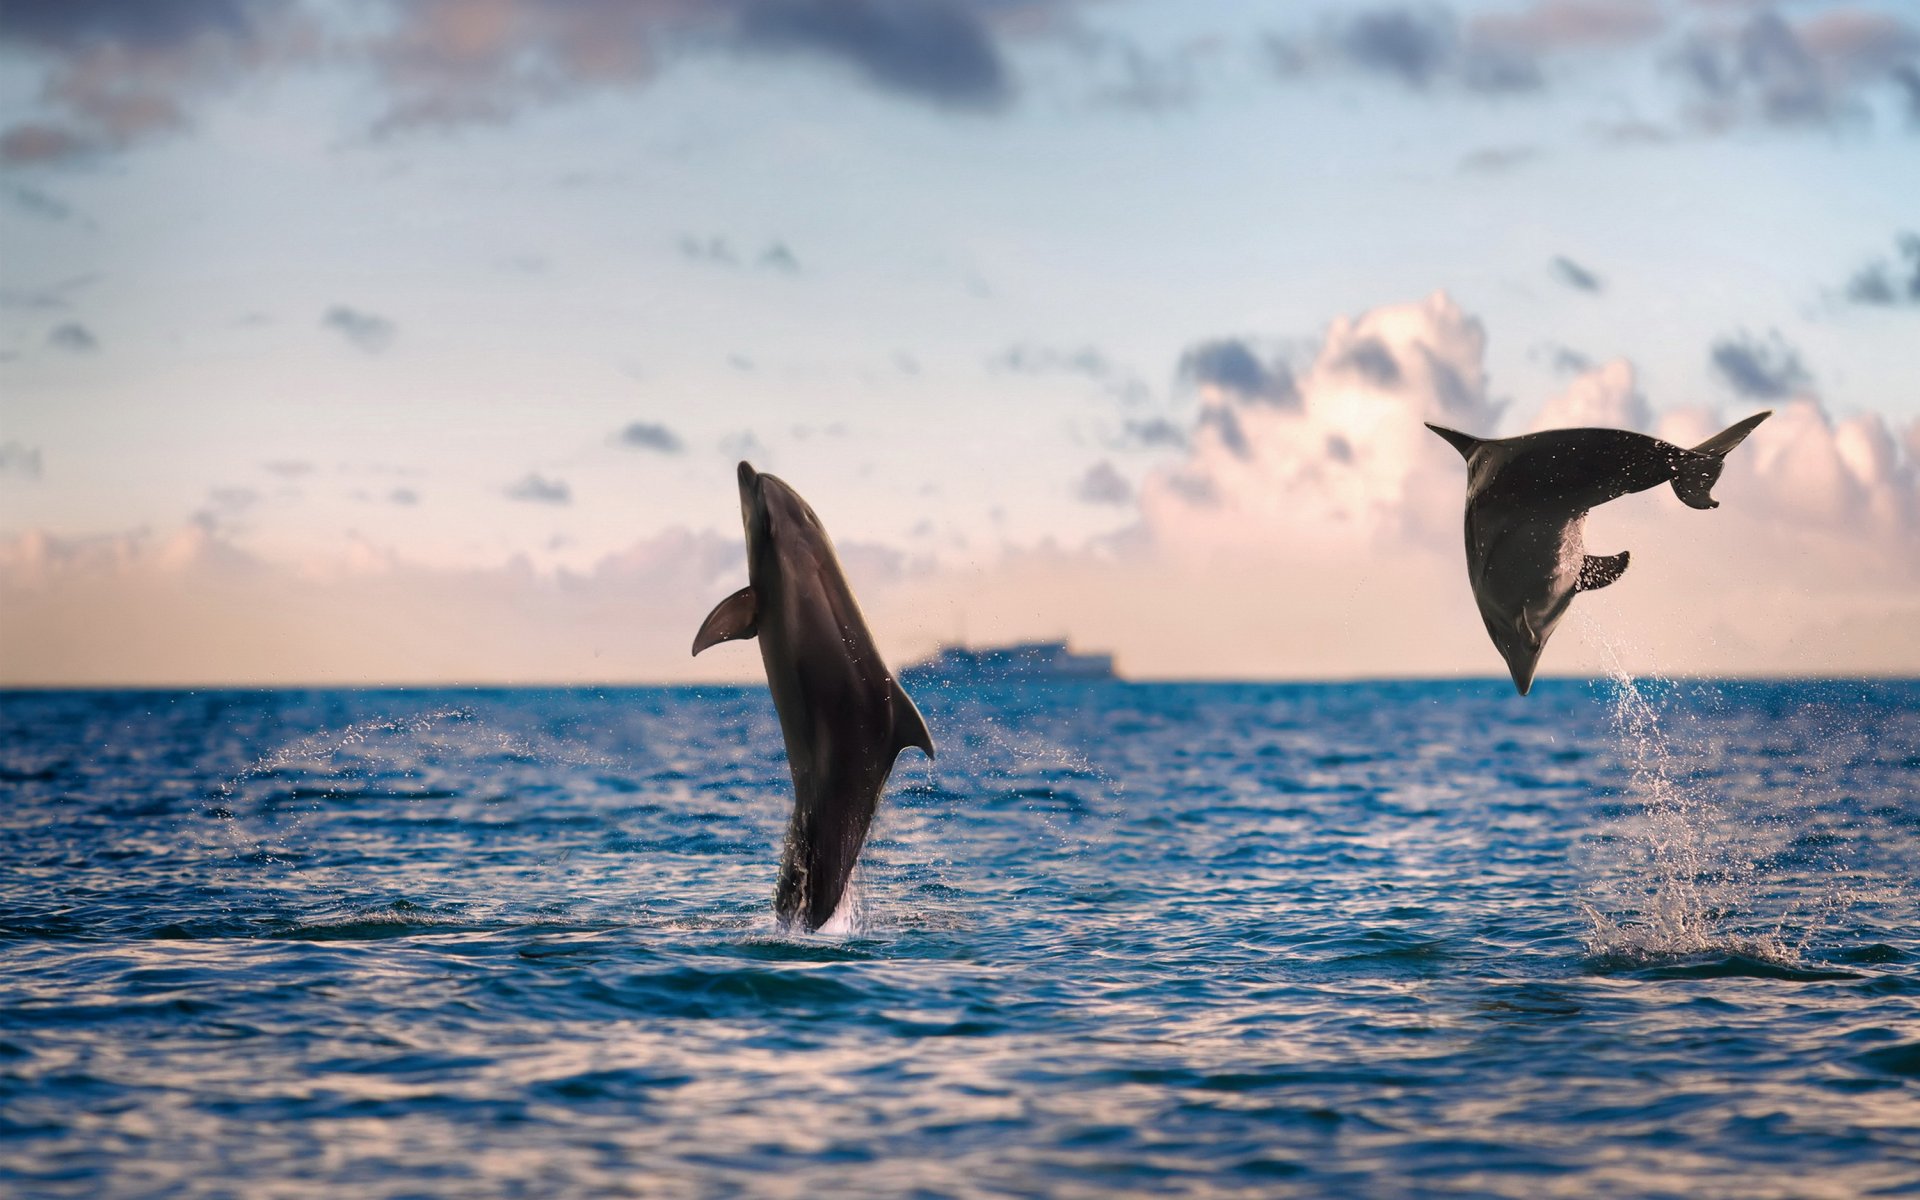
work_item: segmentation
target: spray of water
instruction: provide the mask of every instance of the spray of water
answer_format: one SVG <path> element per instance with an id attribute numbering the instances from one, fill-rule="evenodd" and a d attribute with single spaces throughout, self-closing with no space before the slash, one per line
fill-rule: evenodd
<path id="1" fill-rule="evenodd" d="M 1625 793 L 1637 806 L 1635 817 L 1617 840 L 1615 893 L 1600 903 L 1581 902 L 1589 922 L 1586 950 L 1596 959 L 1645 963 L 1731 954 L 1790 963 L 1798 957 L 1779 927 L 1758 933 L 1734 927 L 1755 893 L 1754 867 L 1736 817 L 1704 783 L 1694 778 L 1684 760 L 1690 748 L 1668 728 L 1654 695 L 1671 690 L 1671 682 L 1655 676 L 1637 680 L 1622 664 L 1619 641 L 1607 634 L 1590 614 L 1581 614 L 1582 633 L 1601 653 L 1609 681 L 1611 723 L 1629 775 Z"/>

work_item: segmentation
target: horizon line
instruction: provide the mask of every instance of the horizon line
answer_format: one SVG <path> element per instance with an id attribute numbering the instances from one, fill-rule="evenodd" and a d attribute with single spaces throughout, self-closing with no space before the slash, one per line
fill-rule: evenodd
<path id="1" fill-rule="evenodd" d="M 222 682 L 103 682 L 69 681 L 0 682 L 0 695 L 43 693 L 111 692 L 136 693 L 347 691 L 384 692 L 421 691 L 532 691 L 765 689 L 764 680 L 628 680 L 522 681 Z M 1101 680 L 1042 679 L 956 684 L 963 687 L 1079 687 L 1117 684 L 1125 686 L 1228 686 L 1273 685 L 1331 687 L 1386 683 L 1494 683 L 1511 687 L 1508 676 L 1496 674 L 1426 674 L 1392 675 L 1367 674 L 1346 676 L 1182 676 L 1119 677 Z M 1920 683 L 1920 672 L 1826 674 L 1785 672 L 1664 674 L 1647 672 L 1625 674 L 1630 681 L 1769 683 Z M 1622 678 L 1613 674 L 1543 674 L 1534 684 L 1587 684 Z"/>

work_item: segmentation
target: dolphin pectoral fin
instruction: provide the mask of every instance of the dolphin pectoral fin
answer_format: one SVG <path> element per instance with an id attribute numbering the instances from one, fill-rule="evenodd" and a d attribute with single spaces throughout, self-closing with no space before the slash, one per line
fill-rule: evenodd
<path id="1" fill-rule="evenodd" d="M 709 614 L 698 631 L 692 646 L 692 654 L 696 656 L 710 646 L 729 640 L 750 639 L 756 637 L 758 612 L 756 592 L 749 585 L 723 600 Z"/>
<path id="2" fill-rule="evenodd" d="M 1459 431 L 1428 423 L 1425 426 L 1444 439 L 1458 451 L 1464 459 L 1470 458 L 1484 440 Z"/>
<path id="3" fill-rule="evenodd" d="M 901 750 L 910 746 L 920 748 L 931 761 L 935 756 L 934 742 L 922 716 L 913 701 L 895 680 L 892 691 L 893 727 L 893 749 L 896 754 Z"/>
<path id="4" fill-rule="evenodd" d="M 1629 564 L 1630 552 L 1624 551 L 1612 556 L 1585 555 L 1576 584 L 1576 591 L 1591 591 L 1606 587 L 1621 577 Z"/>

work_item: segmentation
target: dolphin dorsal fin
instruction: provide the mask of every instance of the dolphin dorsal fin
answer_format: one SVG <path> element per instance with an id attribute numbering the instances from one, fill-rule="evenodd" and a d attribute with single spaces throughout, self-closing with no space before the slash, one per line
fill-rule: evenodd
<path id="1" fill-rule="evenodd" d="M 1576 585 L 1576 591 L 1592 591 L 1606 587 L 1621 577 L 1629 565 L 1630 553 L 1624 551 L 1612 556 L 1585 555 Z"/>
<path id="2" fill-rule="evenodd" d="M 1441 437 L 1454 447 L 1465 459 L 1470 459 L 1475 450 L 1483 443 L 1483 439 L 1455 430 L 1428 423 L 1425 426 Z"/>
<path id="3" fill-rule="evenodd" d="M 695 637 L 691 653 L 696 656 L 706 648 L 724 641 L 755 638 L 757 631 L 758 606 L 756 592 L 750 585 L 741 589 L 720 602 L 706 618 Z"/>
<path id="4" fill-rule="evenodd" d="M 895 753 L 910 746 L 920 748 L 930 760 L 936 756 L 932 737 L 918 708 L 895 679 L 892 684 L 893 734 L 893 748 Z"/>

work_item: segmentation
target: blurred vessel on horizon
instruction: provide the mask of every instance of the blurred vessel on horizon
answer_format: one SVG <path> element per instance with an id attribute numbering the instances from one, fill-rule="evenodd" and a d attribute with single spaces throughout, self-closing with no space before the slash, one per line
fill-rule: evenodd
<path id="1" fill-rule="evenodd" d="M 1111 681 L 1119 678 L 1112 653 L 1083 653 L 1072 650 L 1066 640 L 1050 640 L 981 647 L 950 644 L 941 647 L 934 654 L 904 667 L 899 673 L 902 683 L 944 682 L 983 683 L 1014 682 L 1068 682 Z"/>

